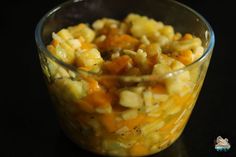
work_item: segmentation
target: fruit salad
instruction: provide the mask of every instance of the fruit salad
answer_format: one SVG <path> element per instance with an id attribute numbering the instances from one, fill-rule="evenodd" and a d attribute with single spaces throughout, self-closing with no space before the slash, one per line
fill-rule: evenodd
<path id="1" fill-rule="evenodd" d="M 188 119 L 195 102 L 204 78 L 199 66 L 189 66 L 194 62 L 200 58 L 204 52 L 201 39 L 191 33 L 184 33 L 176 32 L 172 26 L 145 16 L 131 13 L 122 20 L 107 18 L 98 19 L 91 24 L 82 23 L 64 28 L 52 34 L 52 40 L 47 48 L 53 56 L 67 65 L 76 69 L 76 72 L 65 68 L 57 64 L 52 60 L 47 60 L 48 68 L 44 71 L 50 81 L 48 86 L 63 128 L 73 141 L 83 148 L 99 154 L 113 156 L 143 156 L 156 153 L 167 147 L 175 141 L 181 133 Z"/>

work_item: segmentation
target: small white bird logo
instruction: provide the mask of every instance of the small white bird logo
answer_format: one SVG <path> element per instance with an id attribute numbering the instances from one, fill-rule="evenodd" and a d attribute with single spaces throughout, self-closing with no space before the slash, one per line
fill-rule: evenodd
<path id="1" fill-rule="evenodd" d="M 215 147 L 216 150 L 219 151 L 225 151 L 225 152 L 229 150 L 231 146 L 230 147 L 229 140 L 227 138 L 223 138 L 220 136 L 218 136 L 215 142 L 216 142 Z"/>

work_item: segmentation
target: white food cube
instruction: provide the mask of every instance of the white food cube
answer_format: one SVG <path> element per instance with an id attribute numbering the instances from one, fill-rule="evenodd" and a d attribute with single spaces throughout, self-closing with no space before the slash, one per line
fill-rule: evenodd
<path id="1" fill-rule="evenodd" d="M 63 29 L 61 30 L 56 34 L 66 41 L 67 40 L 73 39 L 73 37 L 70 32 L 66 29 Z"/>
<path id="2" fill-rule="evenodd" d="M 71 33 L 74 38 L 78 38 L 82 36 L 85 40 L 87 42 L 92 42 L 95 37 L 95 32 L 85 24 L 79 24 L 79 25 L 71 27 L 68 28 L 69 32 Z"/>
<path id="3" fill-rule="evenodd" d="M 148 90 L 143 92 L 143 97 L 145 106 L 152 106 L 153 104 L 153 95 L 151 91 Z"/>
<path id="4" fill-rule="evenodd" d="M 171 69 L 168 65 L 164 64 L 158 64 L 160 63 L 157 64 L 154 66 L 152 74 L 159 75 L 161 76 L 162 75 L 167 73 L 171 71 Z"/>
<path id="5" fill-rule="evenodd" d="M 56 90 L 57 95 L 59 98 L 63 98 L 64 101 L 69 102 L 78 102 L 80 99 L 81 98 L 87 95 L 87 85 L 81 81 L 74 81 L 70 79 L 65 79 L 65 78 L 63 79 L 59 79 L 55 81 L 54 86 Z"/>
<path id="6" fill-rule="evenodd" d="M 142 97 L 138 94 L 134 92 L 127 90 L 125 90 L 121 92 L 120 95 L 120 99 L 119 101 L 120 105 L 125 106 L 123 107 L 135 108 L 139 108 L 143 105 L 143 101 Z"/>
<path id="7" fill-rule="evenodd" d="M 140 16 L 136 14 L 129 14 L 126 19 L 125 21 L 129 23 L 132 23 L 131 28 L 131 32 L 135 37 L 139 37 L 140 38 L 145 35 L 146 36 L 148 37 L 152 37 L 155 32 L 156 32 L 164 26 L 163 23 L 159 22 L 156 22 L 156 21 L 145 16 Z"/>
<path id="8" fill-rule="evenodd" d="M 87 67 L 92 67 L 96 65 L 101 64 L 103 61 L 102 56 L 101 58 L 100 52 L 96 49 L 90 49 L 90 50 L 83 52 L 77 52 L 76 54 L 76 58 L 75 60 L 77 61 L 75 61 L 78 66 Z"/>

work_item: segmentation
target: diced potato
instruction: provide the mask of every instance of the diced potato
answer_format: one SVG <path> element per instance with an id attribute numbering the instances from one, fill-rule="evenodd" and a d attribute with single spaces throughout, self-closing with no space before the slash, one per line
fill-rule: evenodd
<path id="1" fill-rule="evenodd" d="M 80 48 L 81 47 L 81 43 L 79 39 L 71 39 L 67 41 L 70 46 L 74 49 L 76 50 Z"/>
<path id="2" fill-rule="evenodd" d="M 66 77 L 69 78 L 70 76 L 68 72 L 63 68 L 54 62 L 53 61 L 49 61 L 48 66 L 49 71 L 50 73 L 50 77 L 52 77 L 51 79 L 53 78 L 54 79 Z"/>
<path id="3" fill-rule="evenodd" d="M 56 57 L 61 60 L 67 63 L 72 64 L 74 61 L 75 56 L 74 51 L 74 49 L 68 44 L 67 43 L 65 40 L 58 35 L 54 33 L 53 32 L 53 36 L 52 34 L 54 40 L 53 40 L 55 44 L 54 46 L 52 42 L 52 45 L 48 45 L 47 47 L 50 52 Z"/>
<path id="4" fill-rule="evenodd" d="M 171 77 L 165 80 L 166 85 L 168 93 L 171 94 L 185 94 L 189 92 L 190 92 L 190 91 L 192 87 L 190 86 L 192 85 L 182 79 L 180 78 L 182 77 L 177 77 L 173 76 L 175 77 Z M 186 75 L 182 75 L 184 79 L 185 76 Z"/>
<path id="5" fill-rule="evenodd" d="M 175 41 L 180 40 L 182 38 L 182 34 L 178 32 L 174 35 L 173 40 Z"/>
<path id="6" fill-rule="evenodd" d="M 160 75 L 160 76 L 165 74 L 171 71 L 171 69 L 168 65 L 164 64 L 158 64 L 160 63 L 157 64 L 154 66 L 152 74 L 159 75 Z"/>
<path id="7" fill-rule="evenodd" d="M 152 106 L 153 104 L 153 95 L 151 91 L 149 90 L 147 90 L 143 92 L 144 105 L 145 104 L 147 106 Z"/>
<path id="8" fill-rule="evenodd" d="M 194 56 L 193 59 L 194 61 L 201 57 L 204 52 L 204 48 L 202 46 L 198 46 L 198 47 L 193 48 L 193 52 Z"/>
<path id="9" fill-rule="evenodd" d="M 103 18 L 103 19 L 96 20 L 92 25 L 92 26 L 96 31 L 101 29 L 105 27 L 103 26 L 113 26 L 111 25 L 116 26 L 118 27 L 119 23 L 119 21 L 112 19 L 107 18 Z"/>
<path id="10" fill-rule="evenodd" d="M 129 109 L 131 110 L 124 111 L 121 115 L 124 120 L 132 119 L 137 117 L 138 115 L 138 111 L 134 109 Z"/>
<path id="11" fill-rule="evenodd" d="M 127 156 L 126 150 L 129 146 L 124 143 L 120 142 L 116 140 L 108 139 L 104 139 L 106 140 L 103 140 L 102 144 L 102 148 L 104 148 L 107 152 L 109 155 L 110 156 Z"/>
<path id="12" fill-rule="evenodd" d="M 139 49 L 135 55 L 134 58 L 135 62 L 139 64 L 139 65 L 143 65 L 146 64 L 147 60 L 147 53 L 145 52 L 141 49 Z"/>
<path id="13" fill-rule="evenodd" d="M 173 63 L 174 59 L 173 58 L 161 53 L 162 54 L 158 55 L 158 62 L 161 64 L 165 64 L 169 66 Z"/>
<path id="14" fill-rule="evenodd" d="M 125 20 L 127 23 L 131 23 L 132 25 L 130 30 L 133 36 L 134 35 L 136 37 L 141 37 L 145 35 L 148 37 L 152 37 L 153 35 L 154 34 L 164 26 L 163 23 L 159 22 L 156 21 L 145 16 L 140 16 L 136 14 L 129 14 Z"/>
<path id="15" fill-rule="evenodd" d="M 136 86 L 138 87 L 134 87 L 130 89 L 131 91 L 139 94 L 143 94 L 141 93 L 144 91 L 145 87 L 143 86 Z"/>
<path id="16" fill-rule="evenodd" d="M 171 66 L 171 69 L 174 70 L 180 69 L 186 66 L 182 63 L 178 61 L 173 59 L 173 60 L 170 66 Z"/>
<path id="17" fill-rule="evenodd" d="M 167 95 L 169 94 L 153 94 L 153 102 L 158 104 L 167 100 L 169 96 Z"/>
<path id="18" fill-rule="evenodd" d="M 73 37 L 67 29 L 63 29 L 61 30 L 56 34 L 66 41 L 69 40 L 73 39 Z"/>
<path id="19" fill-rule="evenodd" d="M 164 126 L 165 122 L 159 119 L 157 120 L 153 121 L 155 122 L 148 123 L 142 126 L 141 129 L 143 135 L 147 135 L 154 132 L 155 131 L 156 131 L 162 127 Z"/>
<path id="20" fill-rule="evenodd" d="M 51 45 L 48 45 L 47 48 L 54 56 L 60 60 L 61 60 L 66 63 L 72 64 L 74 61 L 74 56 L 75 58 L 74 52 L 69 46 L 64 43 L 63 45 L 58 45 L 55 47 Z"/>
<path id="21" fill-rule="evenodd" d="M 112 108 L 113 107 L 109 106 L 105 108 L 99 108 L 99 107 L 95 109 L 96 112 L 102 114 L 107 113 L 111 113 L 112 112 Z"/>
<path id="22" fill-rule="evenodd" d="M 138 94 L 134 92 L 126 90 L 125 90 L 121 92 L 120 95 L 120 99 L 119 101 L 120 105 L 124 106 L 125 107 L 134 108 L 138 108 L 142 106 L 143 105 L 143 101 L 142 97 Z"/>
<path id="23" fill-rule="evenodd" d="M 87 88 L 86 84 L 81 81 L 74 81 L 70 79 L 62 78 L 64 79 L 59 79 L 54 81 L 56 82 L 52 85 L 55 87 L 56 91 L 55 91 L 57 96 L 67 102 L 78 102 L 81 98 L 86 96 L 87 94 Z"/>
<path id="24" fill-rule="evenodd" d="M 83 24 L 79 24 L 79 25 L 71 27 L 68 28 L 69 32 L 71 33 L 74 38 L 78 38 L 82 36 L 85 40 L 87 42 L 92 42 L 95 37 L 95 33 L 92 29 L 87 26 L 89 25 Z"/>
<path id="25" fill-rule="evenodd" d="M 141 42 L 145 45 L 149 45 L 150 43 L 149 39 L 145 36 L 147 35 L 143 35 L 140 40 L 141 40 Z"/>
<path id="26" fill-rule="evenodd" d="M 181 51 L 193 49 L 202 45 L 200 44 L 202 43 L 200 38 L 191 38 L 193 39 L 184 40 L 174 41 L 171 43 L 170 50 L 174 52 L 177 51 Z"/>
<path id="27" fill-rule="evenodd" d="M 165 36 L 169 39 L 172 40 L 175 34 L 174 35 L 174 30 L 172 26 L 167 25 L 165 26 L 160 30 L 161 34 Z"/>
<path id="28" fill-rule="evenodd" d="M 96 65 L 101 64 L 103 61 L 102 56 L 101 58 L 100 52 L 96 49 L 92 49 L 84 52 L 78 52 L 76 53 L 76 57 L 75 61 L 77 65 L 77 66 L 88 67 L 92 67 Z"/>
<path id="29" fill-rule="evenodd" d="M 159 36 L 154 38 L 155 41 L 162 47 L 163 47 L 170 43 L 171 40 L 167 37 L 163 35 L 159 35 Z"/>
<path id="30" fill-rule="evenodd" d="M 130 130 L 127 126 L 125 126 L 121 128 L 116 131 L 116 135 L 117 134 L 121 135 L 124 134 Z"/>

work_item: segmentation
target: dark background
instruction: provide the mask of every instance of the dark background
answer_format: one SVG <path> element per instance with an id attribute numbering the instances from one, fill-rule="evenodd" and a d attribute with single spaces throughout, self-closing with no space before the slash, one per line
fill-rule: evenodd
<path id="1" fill-rule="evenodd" d="M 38 0 L 28 2 L 23 0 L 21 1 L 12 1 L 5 4 L 1 4 L 0 14 L 1 24 L 0 36 L 1 42 L 0 57 L 1 66 L 1 93 L 2 100 L 0 113 L 1 117 L 0 130 L 0 157 L 57 157 L 59 156 L 72 157 L 78 156 L 85 157 L 95 156 L 76 147 L 62 132 L 59 127 L 45 86 L 40 67 L 34 39 L 34 32 L 36 25 L 39 20 L 48 10 L 64 1 L 62 0 Z M 228 1 L 204 0 L 179 0 L 202 14 L 210 23 L 215 31 L 216 41 L 215 47 L 211 62 L 205 82 L 195 108 L 187 125 L 182 135 L 177 142 L 160 154 L 160 156 L 177 157 L 215 157 L 219 156 L 230 157 L 236 155 L 236 119 L 235 106 L 236 88 L 235 67 L 236 61 L 235 48 L 236 44 L 235 35 L 235 21 L 236 17 L 234 5 Z M 214 149 L 214 139 L 220 135 L 228 139 L 232 147 L 228 152 L 217 153 Z"/>

